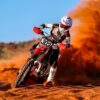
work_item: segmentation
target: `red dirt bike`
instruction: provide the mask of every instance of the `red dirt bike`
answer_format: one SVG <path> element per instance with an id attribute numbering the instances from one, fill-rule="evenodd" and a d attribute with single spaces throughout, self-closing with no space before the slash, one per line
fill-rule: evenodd
<path id="1" fill-rule="evenodd" d="M 46 37 L 45 32 L 41 31 L 39 28 L 35 27 L 34 28 L 34 32 L 38 34 L 42 34 L 43 36 L 40 42 L 41 44 L 41 48 L 45 50 L 35 59 L 34 60 L 34 56 L 31 56 L 27 61 L 23 67 L 21 68 L 17 77 L 14 84 L 14 87 L 19 87 L 24 85 L 26 81 L 30 78 L 37 83 L 39 83 L 41 81 L 43 82 L 48 76 L 50 68 L 49 63 L 49 57 L 52 52 L 52 46 L 58 43 L 56 39 L 55 39 L 51 36 L 47 36 Z M 31 55 L 35 55 L 33 53 L 35 48 L 36 48 L 37 45 L 34 45 L 31 50 Z"/>

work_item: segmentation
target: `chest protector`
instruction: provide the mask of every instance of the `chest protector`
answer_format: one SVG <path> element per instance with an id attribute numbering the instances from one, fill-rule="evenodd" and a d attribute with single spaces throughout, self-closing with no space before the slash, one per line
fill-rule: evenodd
<path id="1" fill-rule="evenodd" d="M 61 41 L 65 39 L 66 38 L 62 38 L 62 37 L 66 37 L 68 32 L 68 30 L 62 30 L 58 27 L 60 26 L 53 28 L 51 31 L 51 35 L 55 38 L 61 40 Z"/>

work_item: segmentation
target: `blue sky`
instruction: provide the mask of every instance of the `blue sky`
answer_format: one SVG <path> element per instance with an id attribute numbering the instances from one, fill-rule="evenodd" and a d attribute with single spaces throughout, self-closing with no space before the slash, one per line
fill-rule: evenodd
<path id="1" fill-rule="evenodd" d="M 13 41 L 11 42 L 20 41 L 24 41 L 28 40 L 39 37 L 33 33 L 32 28 L 33 26 L 37 26 L 43 23 L 55 23 L 59 22 L 61 17 L 65 15 L 69 12 L 78 4 L 80 0 L 0 0 L 0 42 L 8 42 Z"/>

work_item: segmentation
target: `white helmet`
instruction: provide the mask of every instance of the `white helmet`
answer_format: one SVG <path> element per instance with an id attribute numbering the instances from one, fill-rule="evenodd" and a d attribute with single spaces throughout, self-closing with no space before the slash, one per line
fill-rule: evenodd
<path id="1" fill-rule="evenodd" d="M 61 24 L 63 24 L 67 26 L 72 26 L 72 21 L 71 17 L 67 16 L 65 16 L 61 18 Z"/>

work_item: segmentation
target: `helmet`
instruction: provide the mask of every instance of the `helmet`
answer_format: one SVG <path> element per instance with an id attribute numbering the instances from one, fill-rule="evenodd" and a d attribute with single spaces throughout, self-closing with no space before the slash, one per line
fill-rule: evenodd
<path id="1" fill-rule="evenodd" d="M 72 25 L 72 21 L 71 17 L 67 16 L 63 16 L 65 17 L 62 17 L 60 23 L 69 27 L 73 26 Z"/>

